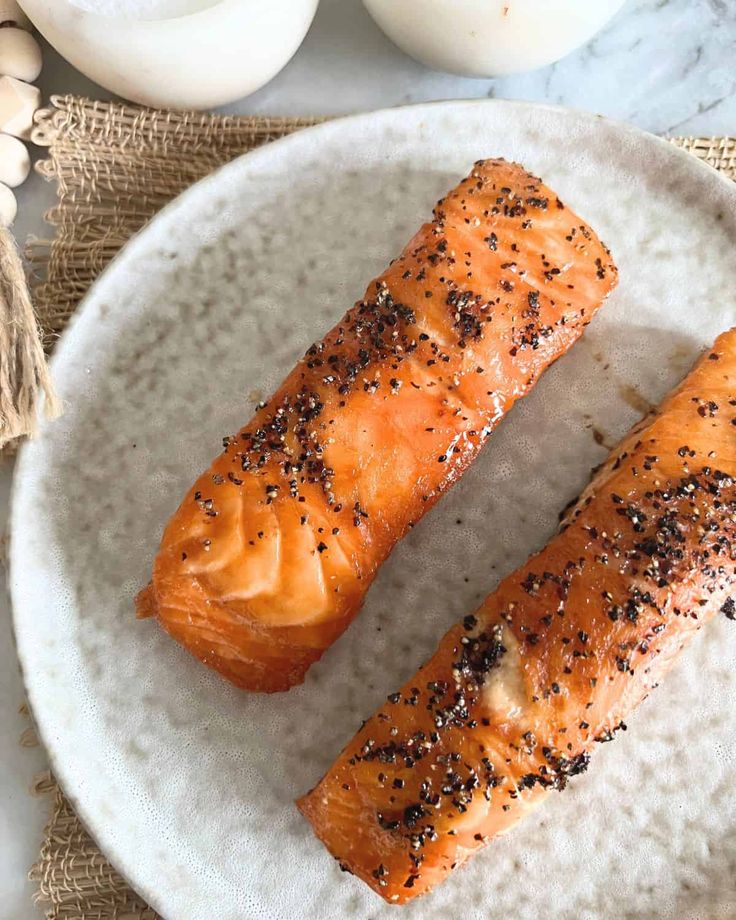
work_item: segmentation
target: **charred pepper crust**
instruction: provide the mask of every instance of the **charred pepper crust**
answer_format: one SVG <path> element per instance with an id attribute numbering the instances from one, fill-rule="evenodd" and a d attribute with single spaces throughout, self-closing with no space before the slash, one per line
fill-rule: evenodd
<path id="1" fill-rule="evenodd" d="M 376 763 L 376 783 L 384 787 L 390 779 L 382 767 L 399 764 L 402 769 L 423 771 L 417 801 L 396 809 L 384 809 L 376 812 L 376 823 L 381 830 L 404 842 L 411 868 L 402 885 L 410 888 L 419 880 L 426 847 L 438 840 L 437 819 L 449 812 L 465 813 L 477 794 L 490 801 L 494 789 L 503 785 L 510 799 L 517 799 L 522 791 L 539 786 L 546 789 L 564 790 L 569 779 L 587 770 L 590 757 L 585 750 L 573 756 L 548 746 L 543 746 L 536 771 L 526 773 L 516 782 L 487 756 L 482 756 L 476 767 L 461 750 L 446 750 L 435 756 L 434 749 L 445 733 L 490 725 L 489 719 L 475 720 L 473 713 L 488 675 L 498 667 L 507 650 L 503 644 L 503 630 L 499 625 L 476 632 L 478 620 L 472 614 L 464 619 L 460 636 L 455 647 L 456 660 L 452 664 L 453 685 L 443 681 L 428 681 L 425 688 L 412 687 L 408 694 L 394 693 L 387 697 L 388 708 L 404 705 L 429 709 L 433 713 L 436 731 L 428 734 L 420 730 L 409 737 L 381 745 L 366 736 L 357 752 L 347 762 L 353 766 L 360 763 Z M 389 869 L 380 862 L 370 873 L 380 888 L 386 887 Z M 536 745 L 528 731 L 525 735 L 528 753 L 532 753 Z M 376 716 L 379 721 L 391 721 L 391 715 L 382 711 Z M 404 788 L 403 779 L 398 787 L 392 779 L 391 788 Z M 476 833 L 475 840 L 484 841 Z"/>
<path id="2" fill-rule="evenodd" d="M 463 625 L 465 634 L 459 637 L 456 649 L 457 659 L 452 666 L 453 685 L 443 681 L 429 681 L 424 688 L 412 687 L 409 694 L 393 693 L 387 699 L 388 707 L 421 705 L 432 711 L 435 730 L 428 733 L 420 730 L 407 738 L 379 745 L 368 736 L 357 751 L 348 761 L 353 766 L 359 763 L 376 763 L 376 781 L 384 786 L 388 778 L 380 765 L 398 764 L 405 769 L 422 769 L 421 763 L 432 754 L 441 737 L 454 729 L 475 728 L 478 724 L 470 715 L 487 675 L 498 667 L 507 650 L 502 644 L 502 628 L 496 627 L 471 635 L 477 624 L 475 617 L 465 617 Z M 480 793 L 490 802 L 491 792 L 502 781 L 489 757 L 482 757 L 478 768 L 468 763 L 459 751 L 449 751 L 435 757 L 435 765 L 443 767 L 439 773 L 427 770 L 419 787 L 417 801 L 398 809 L 384 809 L 376 813 L 376 821 L 381 830 L 405 840 L 412 869 L 403 884 L 410 888 L 421 875 L 420 868 L 424 860 L 424 848 L 439 838 L 431 815 L 440 815 L 446 806 L 462 814 L 467 810 L 475 795 Z M 380 863 L 371 873 L 380 886 L 389 871 Z M 391 716 L 380 711 L 378 721 L 389 721 Z M 403 788 L 403 779 L 398 787 L 392 780 L 392 788 Z"/>
<path id="3" fill-rule="evenodd" d="M 600 606 L 609 621 L 619 624 L 619 643 L 612 649 L 610 666 L 631 677 L 650 648 L 652 640 L 666 630 L 669 616 L 699 619 L 698 607 L 691 609 L 670 608 L 663 598 L 671 584 L 689 570 L 699 570 L 703 578 L 701 605 L 714 594 L 730 590 L 736 580 L 733 563 L 736 556 L 736 483 L 733 477 L 707 464 L 693 469 L 691 461 L 696 453 L 684 445 L 672 453 L 682 460 L 682 476 L 644 488 L 640 496 L 626 500 L 609 488 L 608 500 L 620 526 L 605 533 L 586 523 L 585 511 L 590 503 L 588 499 L 577 507 L 566 526 L 579 519 L 587 534 L 595 555 L 587 565 L 616 571 L 628 579 L 625 593 L 602 592 Z M 519 583 L 524 592 L 536 598 L 550 581 L 560 601 L 555 614 L 565 617 L 564 599 L 571 583 L 565 572 L 528 573 Z M 586 656 L 587 633 L 560 637 L 570 648 L 564 672 L 555 682 L 558 686 L 575 679 L 575 668 Z M 651 472 L 662 458 L 653 453 L 657 444 L 649 439 L 645 444 L 639 442 L 632 473 Z M 540 616 L 537 626 L 523 637 L 532 646 L 544 639 L 544 633 L 552 624 L 551 616 Z M 720 611 L 734 618 L 736 604 L 728 597 Z M 648 629 L 631 629 L 644 617 Z M 571 560 L 567 570 L 582 572 Z M 606 667 L 606 662 L 597 657 L 597 667 Z M 551 686 L 543 695 L 555 691 Z"/>
<path id="4" fill-rule="evenodd" d="M 594 550 L 593 565 L 613 567 L 627 576 L 625 594 L 601 593 L 601 608 L 608 620 L 618 624 L 619 640 L 611 645 L 612 662 L 595 658 L 602 677 L 613 669 L 632 678 L 641 660 L 645 668 L 650 646 L 675 617 L 699 618 L 698 608 L 732 590 L 736 582 L 736 479 L 711 464 L 692 464 L 698 453 L 686 445 L 668 449 L 667 458 L 655 438 L 637 441 L 630 451 L 621 451 L 609 468 L 613 473 L 627 462 L 635 479 L 651 473 L 652 483 L 642 481 L 641 492 L 625 499 L 605 482 L 601 486 L 602 502 L 609 502 L 619 526 L 609 534 L 588 523 L 585 512 L 591 500 L 581 503 L 569 517 L 586 533 Z M 481 774 L 457 751 L 440 754 L 447 769 L 440 787 L 424 764 L 433 762 L 433 750 L 446 731 L 478 729 L 473 711 L 487 674 L 498 667 L 506 650 L 500 628 L 484 629 L 476 635 L 478 616 L 470 615 L 464 618 L 452 670 L 455 686 L 436 680 L 403 696 L 395 692 L 387 697 L 388 711 L 379 713 L 379 720 L 391 721 L 390 710 L 399 704 L 429 708 L 435 718 L 435 733 L 420 732 L 379 747 L 368 737 L 351 762 L 393 764 L 402 758 L 404 768 L 423 771 L 418 801 L 394 812 L 386 809 L 375 816 L 382 831 L 404 840 L 412 868 L 403 885 L 411 888 L 420 877 L 425 847 L 437 839 L 436 820 L 450 808 L 461 814 L 479 791 L 489 799 L 492 790 L 501 785 L 510 799 L 517 799 L 524 790 L 565 788 L 570 778 L 585 771 L 590 761 L 589 743 L 606 743 L 628 727 L 622 720 L 594 733 L 585 718 L 557 728 L 558 735 L 576 727 L 584 736 L 585 748 L 574 752 L 569 741 L 565 750 L 538 744 L 530 730 L 523 733 L 516 750 L 542 758 L 514 784 L 487 756 L 483 761 L 485 770 Z M 559 571 L 526 572 L 517 582 L 523 593 L 540 601 L 543 612 L 536 627 L 521 627 L 522 639 L 534 646 L 559 616 L 562 620 L 573 579 L 584 573 L 588 564 L 583 558 L 562 563 Z M 703 574 L 702 596 L 693 609 L 679 609 L 663 600 L 671 583 L 694 569 Z M 574 628 L 560 640 L 569 650 L 561 673 L 540 696 L 558 693 L 579 660 L 588 658 L 588 632 Z M 718 608 L 729 620 L 736 620 L 736 599 L 729 593 Z M 659 471 L 677 460 L 681 463 L 681 476 L 660 481 Z M 708 410 L 700 418 L 715 417 L 719 406 L 712 400 L 693 400 Z M 372 872 L 380 887 L 386 886 L 387 867 L 381 864 Z M 591 707 L 600 678 L 590 679 Z M 502 611 L 501 618 L 512 625 L 514 614 Z M 376 777 L 379 784 L 391 778 L 379 770 Z"/>
<path id="5" fill-rule="evenodd" d="M 350 310 L 336 331 L 308 349 L 301 363 L 302 384 L 294 395 L 284 395 L 276 405 L 259 404 L 259 424 L 223 441 L 224 452 L 232 456 L 235 468 L 213 485 L 242 486 L 245 475 L 271 477 L 263 483 L 265 503 L 269 504 L 281 497 L 304 503 L 304 485 L 319 485 L 333 511 L 342 511 L 345 498 L 334 493 L 334 471 L 325 461 L 325 431 L 346 405 L 345 397 L 359 386 L 368 394 L 381 393 L 383 371 L 394 371 L 417 351 L 426 367 L 447 365 L 451 357 L 417 326 L 417 312 L 423 299 L 434 292 L 424 289 L 427 267 L 414 272 L 407 266 L 400 278 L 416 287 L 413 307 L 395 299 L 387 282 L 379 280 L 371 285 L 367 297 Z M 471 269 L 463 280 L 457 269 L 457 260 L 470 255 L 450 251 L 446 237 L 448 207 L 457 203 L 460 215 L 467 210 L 467 199 L 493 191 L 498 193 L 482 214 L 490 226 L 482 230 L 490 251 L 497 251 L 499 243 L 495 222 L 499 216 L 530 229 L 535 215 L 547 211 L 552 199 L 539 178 L 521 170 L 517 192 L 507 185 L 497 187 L 492 170 L 505 164 L 505 160 L 477 160 L 471 175 L 435 207 L 431 233 L 433 245 L 422 244 L 408 254 L 414 261 L 420 256 L 434 271 L 445 291 L 445 305 L 451 315 L 459 350 L 483 337 L 485 324 L 492 322 L 494 313 L 512 293 L 521 302 L 517 311 L 521 322 L 512 330 L 511 356 L 527 349 L 536 350 L 555 330 L 539 320 L 540 290 L 526 290 L 522 279 L 516 274 L 517 262 L 511 259 L 500 266 L 514 278 L 501 280 L 501 295 L 494 296 L 473 291 Z M 447 482 L 468 463 L 462 452 L 438 455 L 437 463 L 448 463 Z M 567 241 L 591 239 L 584 224 L 572 227 Z M 210 517 L 218 516 L 214 489 L 202 511 Z M 401 398 L 401 381 L 392 376 L 387 389 L 391 396 Z M 353 524 L 359 527 L 368 516 L 366 509 L 354 508 Z M 597 259 L 597 277 L 602 281 L 608 271 L 615 273 L 613 263 L 605 266 Z M 561 272 L 543 257 L 548 282 Z M 326 420 L 323 413 L 328 402 L 336 417 Z M 483 429 L 477 441 L 479 447 L 491 429 Z M 456 218 L 463 226 L 472 224 L 470 216 Z M 396 262 L 400 265 L 410 265 L 406 252 Z M 553 199 L 556 209 L 565 209 L 558 197 Z M 523 260 L 523 254 L 514 243 L 513 249 Z M 337 392 L 337 402 L 326 394 Z"/>

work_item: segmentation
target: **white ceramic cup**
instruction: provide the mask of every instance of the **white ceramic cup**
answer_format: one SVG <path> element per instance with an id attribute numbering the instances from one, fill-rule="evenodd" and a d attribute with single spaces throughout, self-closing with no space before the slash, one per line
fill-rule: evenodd
<path id="1" fill-rule="evenodd" d="M 316 12 L 318 0 L 214 0 L 208 7 L 188 14 L 164 19 L 136 19 L 112 17 L 84 10 L 69 0 L 20 0 L 22 7 L 39 31 L 72 65 L 100 85 L 125 98 L 148 105 L 181 108 L 211 108 L 234 101 L 259 89 L 282 69 L 300 46 Z"/>
<path id="2" fill-rule="evenodd" d="M 536 69 L 558 60 L 594 36 L 621 7 L 626 0 L 362 0 L 372 17 L 389 38 L 405 52 L 433 69 L 469 76 L 490 77 Z"/>

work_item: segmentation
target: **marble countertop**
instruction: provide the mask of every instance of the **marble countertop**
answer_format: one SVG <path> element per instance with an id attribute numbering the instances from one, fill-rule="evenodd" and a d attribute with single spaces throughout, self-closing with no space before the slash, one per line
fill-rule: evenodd
<path id="1" fill-rule="evenodd" d="M 467 79 L 431 72 L 399 52 L 378 30 L 358 0 L 322 0 L 315 22 L 300 51 L 280 75 L 258 93 L 224 109 L 231 113 L 293 115 L 346 113 L 427 100 L 457 98 L 512 98 L 532 100 L 585 109 L 630 122 L 655 133 L 698 135 L 736 134 L 736 2 L 724 0 L 630 0 L 600 35 L 564 60 L 536 72 L 492 80 Z M 0 906 L 5 920 L 26 920 L 43 915 L 31 902 L 32 887 L 25 876 L 36 856 L 49 803 L 28 794 L 34 774 L 45 767 L 40 748 L 23 748 L 17 741 L 29 722 L 18 711 L 23 701 L 23 689 L 14 652 L 6 592 L 0 590 Z M 35 175 L 19 190 L 18 238 L 47 235 L 42 213 L 53 203 L 53 188 Z M 78 73 L 47 47 L 40 84 L 45 97 L 55 93 L 79 92 L 97 99 L 111 96 Z M 5 522 L 12 476 L 12 460 L 0 465 L 0 518 Z"/>

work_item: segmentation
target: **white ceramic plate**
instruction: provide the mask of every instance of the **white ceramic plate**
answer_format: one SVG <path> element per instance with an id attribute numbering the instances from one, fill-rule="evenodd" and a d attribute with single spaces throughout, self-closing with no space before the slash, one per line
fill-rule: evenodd
<path id="1" fill-rule="evenodd" d="M 398 917 L 332 861 L 291 803 L 315 782 L 363 719 L 421 663 L 444 631 L 552 534 L 559 510 L 576 494 L 610 445 L 681 377 L 700 348 L 736 320 L 736 189 L 708 168 L 660 140 L 592 116 L 537 106 L 495 102 L 437 104 L 355 117 L 314 128 L 245 156 L 187 192 L 130 244 L 96 285 L 56 352 L 52 368 L 68 413 L 23 450 L 18 467 L 12 517 L 12 588 L 18 646 L 31 703 L 56 774 L 103 851 L 150 903 L 170 919 Z M 239 693 L 187 655 L 151 622 L 135 622 L 132 597 L 146 581 L 164 522 L 191 481 L 219 450 L 221 437 L 246 421 L 254 401 L 272 389 L 306 347 L 339 317 L 477 158 L 498 155 L 516 159 L 544 177 L 609 243 L 620 268 L 621 286 L 578 344 L 508 418 L 462 483 L 427 516 L 384 566 L 361 616 L 296 691 L 270 698 Z M 408 918 L 731 916 L 736 909 L 736 629 L 723 618 L 702 634 L 619 739 L 597 751 L 589 772 L 428 897 L 401 911 Z"/>

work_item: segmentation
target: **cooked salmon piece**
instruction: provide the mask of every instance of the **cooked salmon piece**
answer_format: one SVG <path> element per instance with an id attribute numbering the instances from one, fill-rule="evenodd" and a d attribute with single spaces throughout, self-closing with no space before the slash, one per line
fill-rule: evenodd
<path id="1" fill-rule="evenodd" d="M 545 548 L 503 581 L 478 609 L 449 631 L 430 660 L 367 721 L 317 786 L 297 803 L 321 840 L 340 863 L 391 903 L 401 904 L 433 888 L 468 858 L 587 767 L 595 743 L 611 740 L 637 705 L 656 687 L 689 639 L 719 612 L 734 620 L 736 610 L 736 329 L 721 336 L 674 393 L 622 441 L 563 520 L 560 531 Z"/>
<path id="2" fill-rule="evenodd" d="M 377 570 L 398 541 L 460 476 L 513 403 L 533 386 L 543 370 L 574 343 L 616 283 L 617 271 L 601 240 L 548 188 L 518 165 L 499 160 L 477 162 L 470 175 L 436 205 L 433 221 L 423 226 L 402 253 L 326 336 L 314 345 L 244 429 L 224 441 L 224 451 L 191 488 L 165 530 L 149 587 L 138 597 L 139 616 L 155 615 L 163 628 L 201 660 L 240 687 L 257 691 L 282 691 L 303 681 L 306 671 L 341 634 L 359 610 Z"/>

